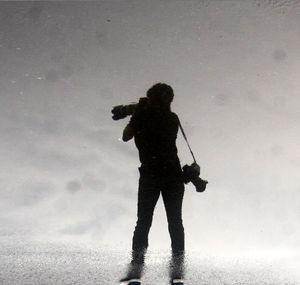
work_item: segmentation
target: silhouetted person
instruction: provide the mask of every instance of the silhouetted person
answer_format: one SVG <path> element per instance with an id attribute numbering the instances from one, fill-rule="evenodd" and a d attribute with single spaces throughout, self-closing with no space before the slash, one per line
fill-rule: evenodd
<path id="1" fill-rule="evenodd" d="M 138 104 L 131 109 L 129 104 L 126 112 L 133 113 L 130 121 L 123 131 L 123 141 L 128 141 L 133 138 L 138 149 L 141 165 L 139 168 L 140 176 L 139 180 L 138 199 L 137 220 L 132 242 L 132 259 L 126 277 L 120 281 L 126 281 L 131 285 L 140 284 L 140 278 L 142 274 L 144 262 L 144 258 L 148 244 L 148 236 L 152 221 L 153 214 L 155 206 L 161 193 L 167 216 L 169 233 L 171 238 L 172 256 L 170 271 L 171 284 L 184 284 L 179 280 L 183 278 L 184 248 L 184 230 L 182 220 L 182 204 L 184 193 L 184 185 L 182 177 L 182 171 L 179 159 L 177 155 L 176 139 L 179 126 L 179 120 L 176 114 L 172 112 L 170 106 L 174 96 L 172 88 L 168 84 L 158 83 L 151 87 L 147 92 L 147 98 L 141 98 Z"/>

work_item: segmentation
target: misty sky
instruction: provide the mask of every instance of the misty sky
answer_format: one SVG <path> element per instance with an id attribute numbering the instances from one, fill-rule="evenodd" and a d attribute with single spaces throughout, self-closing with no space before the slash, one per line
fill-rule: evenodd
<path id="1" fill-rule="evenodd" d="M 137 101 L 155 82 L 166 82 L 173 87 L 175 94 L 173 109 L 181 120 L 195 155 L 201 167 L 201 176 L 209 181 L 207 192 L 197 194 L 192 184 L 186 186 L 183 212 L 187 249 L 286 250 L 300 250 L 299 148 L 300 134 L 300 85 L 300 2 L 296 1 L 114 1 L 91 2 L 0 2 L 0 160 L 0 239 L 23 240 L 57 240 L 80 241 L 105 245 L 130 247 L 136 216 L 136 199 L 138 180 L 138 154 L 133 142 L 124 143 L 119 139 L 128 119 L 113 121 L 110 113 L 112 106 Z M 157 206 L 150 235 L 151 249 L 170 247 L 164 210 L 161 199 Z M 193 162 L 182 137 L 179 133 L 177 144 L 182 165 Z"/>

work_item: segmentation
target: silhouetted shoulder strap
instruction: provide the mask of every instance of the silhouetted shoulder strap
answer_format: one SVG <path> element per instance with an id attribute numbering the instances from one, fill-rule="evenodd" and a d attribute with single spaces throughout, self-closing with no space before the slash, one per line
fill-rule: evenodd
<path id="1" fill-rule="evenodd" d="M 183 128 L 180 122 L 179 118 L 178 117 L 178 121 L 180 129 L 187 144 L 191 154 L 195 163 L 197 163 L 191 148 L 190 146 L 187 138 Z"/>

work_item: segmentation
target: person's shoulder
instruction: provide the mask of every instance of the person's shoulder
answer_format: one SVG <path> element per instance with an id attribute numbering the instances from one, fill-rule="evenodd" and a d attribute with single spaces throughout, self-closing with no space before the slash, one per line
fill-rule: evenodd
<path id="1" fill-rule="evenodd" d="M 177 114 L 173 112 L 172 113 L 171 111 L 170 116 L 173 122 L 176 122 L 176 124 L 179 124 L 179 118 Z"/>
<path id="2" fill-rule="evenodd" d="M 180 121 L 179 120 L 178 115 L 174 112 L 170 112 L 170 115 L 172 119 Z"/>

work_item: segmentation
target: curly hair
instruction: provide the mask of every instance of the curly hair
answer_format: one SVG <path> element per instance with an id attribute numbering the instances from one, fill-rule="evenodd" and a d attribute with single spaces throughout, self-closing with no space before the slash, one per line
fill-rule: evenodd
<path id="1" fill-rule="evenodd" d="M 164 83 L 158 83 L 154 85 L 147 91 L 147 97 L 152 100 L 155 101 L 161 101 L 165 102 L 169 104 L 172 102 L 174 95 L 172 87 Z"/>

